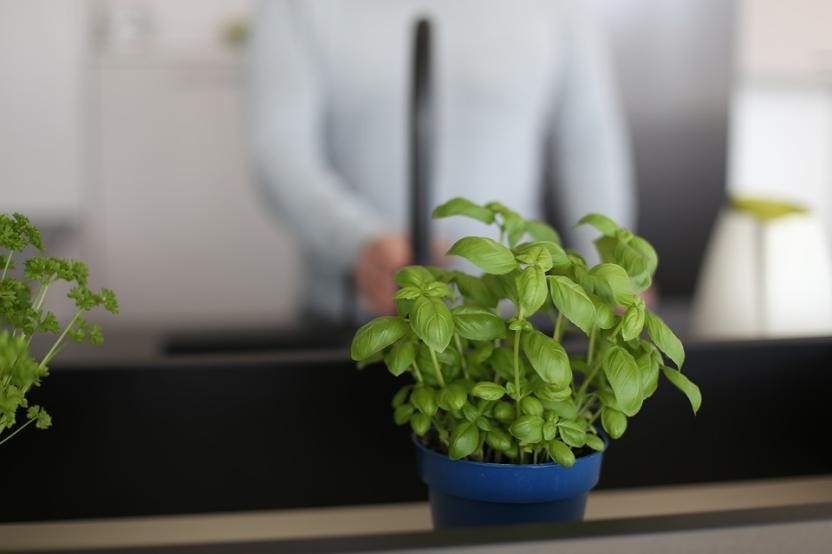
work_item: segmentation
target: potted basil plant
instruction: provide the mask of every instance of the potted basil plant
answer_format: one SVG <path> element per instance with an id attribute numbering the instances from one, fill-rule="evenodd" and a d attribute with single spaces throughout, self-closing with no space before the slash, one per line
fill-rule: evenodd
<path id="1" fill-rule="evenodd" d="M 11 216 L 0 213 L 0 446 L 30 426 L 45 429 L 52 425 L 52 418 L 42 406 L 29 404 L 28 395 L 32 388 L 40 385 L 49 372 L 49 365 L 57 354 L 66 346 L 67 338 L 79 343 L 86 341 L 95 344 L 103 343 L 103 334 L 100 325 L 88 323 L 83 314 L 99 306 L 113 313 L 118 313 L 118 303 L 113 291 L 106 288 L 97 293 L 88 287 L 88 269 L 82 261 L 44 256 L 40 232 L 24 215 L 16 213 Z M 69 287 L 67 296 L 74 304 L 74 315 L 62 325 L 53 311 L 47 308 L 47 294 L 50 288 L 54 289 L 59 282 Z M 41 356 L 32 351 L 31 344 L 34 336 L 42 333 L 58 335 Z M 33 250 L 38 251 L 37 255 L 27 255 Z"/>
<path id="2" fill-rule="evenodd" d="M 686 395 L 695 413 L 701 405 L 701 391 L 681 371 L 685 356 L 683 346 L 671 329 L 646 307 L 640 294 L 650 287 L 658 259 L 652 245 L 600 214 L 589 214 L 577 224 L 592 226 L 602 234 L 595 242 L 602 262 L 591 267 L 579 253 L 562 247 L 558 234 L 545 223 L 525 219 L 498 202 L 478 205 L 457 197 L 435 209 L 433 217 L 465 216 L 498 227 L 500 240 L 475 236 L 459 239 L 447 253 L 465 258 L 483 272 L 481 276 L 439 267 L 407 266 L 395 274 L 397 315 L 377 317 L 360 328 L 354 336 L 350 354 L 361 366 L 382 360 L 393 375 L 410 377 L 392 400 L 394 423 L 412 428 L 421 475 L 429 488 L 434 524 L 438 528 L 559 520 L 582 519 L 588 491 L 597 483 L 607 439 L 618 439 L 659 384 L 660 375 Z M 547 335 L 534 325 L 548 316 L 553 332 Z M 567 351 L 565 335 L 579 335 L 585 339 Z"/>

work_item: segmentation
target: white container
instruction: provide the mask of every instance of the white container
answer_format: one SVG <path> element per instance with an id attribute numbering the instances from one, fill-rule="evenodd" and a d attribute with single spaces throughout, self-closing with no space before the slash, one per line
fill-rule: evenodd
<path id="1" fill-rule="evenodd" d="M 774 217 L 763 217 L 750 211 L 731 207 L 723 210 L 718 219 L 704 261 L 694 299 L 692 329 L 697 337 L 711 339 L 758 338 L 832 335 L 832 254 L 822 222 L 813 215 L 796 211 Z"/>

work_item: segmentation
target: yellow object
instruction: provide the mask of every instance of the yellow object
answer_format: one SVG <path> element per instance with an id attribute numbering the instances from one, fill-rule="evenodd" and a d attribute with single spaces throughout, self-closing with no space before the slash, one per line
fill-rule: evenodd
<path id="1" fill-rule="evenodd" d="M 807 208 L 803 206 L 789 202 L 749 197 L 733 197 L 729 201 L 732 208 L 738 211 L 746 213 L 753 216 L 762 221 L 768 221 L 789 215 L 796 214 L 805 214 L 809 212 Z"/>

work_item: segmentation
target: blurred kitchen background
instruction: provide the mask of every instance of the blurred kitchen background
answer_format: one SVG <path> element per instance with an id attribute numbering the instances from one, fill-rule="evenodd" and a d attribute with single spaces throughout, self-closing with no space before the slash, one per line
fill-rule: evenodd
<path id="1" fill-rule="evenodd" d="M 118 291 L 123 311 L 107 327 L 209 328 L 282 326 L 298 319 L 304 280 L 292 240 L 263 204 L 252 182 L 244 100 L 245 30 L 254 9 L 248 0 L 0 0 L 0 212 L 23 211 L 45 230 L 50 251 L 83 258 L 89 262 L 95 282 Z M 664 304 L 692 298 L 715 221 L 729 193 L 769 197 L 803 204 L 820 217 L 827 245 L 832 237 L 832 6 L 827 0 L 598 0 L 610 35 L 633 140 L 640 207 L 639 232 L 654 243 L 662 258 L 657 279 Z M 829 256 L 827 248 L 810 255 Z"/>

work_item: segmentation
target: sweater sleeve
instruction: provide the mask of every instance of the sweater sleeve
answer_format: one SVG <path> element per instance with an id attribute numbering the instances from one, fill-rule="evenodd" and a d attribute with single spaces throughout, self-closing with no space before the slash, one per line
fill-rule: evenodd
<path id="1" fill-rule="evenodd" d="M 315 58 L 313 41 L 302 13 L 301 3 L 290 0 L 263 0 L 256 15 L 249 55 L 248 81 L 251 107 L 254 159 L 258 181 L 270 206 L 280 220 L 293 231 L 305 253 L 332 269 L 345 272 L 350 270 L 363 243 L 383 230 L 381 218 L 327 163 L 324 135 L 325 97 L 320 68 Z"/>
<path id="2" fill-rule="evenodd" d="M 592 6 L 593 2 L 585 0 L 568 1 L 562 27 L 565 38 L 565 68 L 561 83 L 561 101 L 554 118 L 553 141 L 559 186 L 552 196 L 557 204 L 555 208 L 564 222 L 571 225 L 588 212 L 600 212 L 612 218 L 622 226 L 633 229 L 636 222 L 637 199 L 632 177 L 631 151 L 625 119 L 614 80 L 614 73 L 602 31 L 601 22 Z M 592 241 L 597 233 L 585 228 L 577 228 L 570 235 L 572 245 L 583 253 L 595 257 Z"/>

